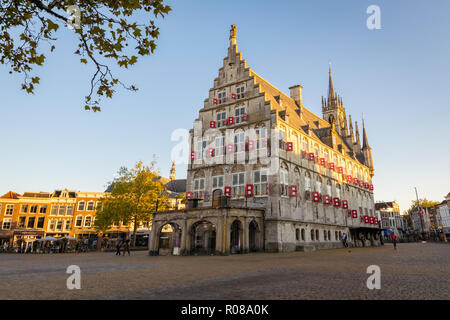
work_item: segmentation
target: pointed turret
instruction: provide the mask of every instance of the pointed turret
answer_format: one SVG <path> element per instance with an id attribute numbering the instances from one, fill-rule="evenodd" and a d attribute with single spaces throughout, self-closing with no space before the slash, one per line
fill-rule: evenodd
<path id="1" fill-rule="evenodd" d="M 365 148 L 369 148 L 369 145 L 366 132 L 364 122 L 364 120 L 362 121 L 363 125 L 363 149 Z"/>
<path id="2" fill-rule="evenodd" d="M 360 150 L 361 146 L 360 137 L 357 121 L 355 121 L 355 131 L 356 143 L 358 146 L 358 151 Z"/>
<path id="3" fill-rule="evenodd" d="M 367 135 L 366 133 L 364 120 L 362 121 L 363 127 L 363 142 L 362 153 L 363 151 L 365 165 L 369 167 L 371 176 L 375 175 L 374 174 L 374 169 L 372 155 L 371 148 L 369 145 Z"/>
<path id="4" fill-rule="evenodd" d="M 349 130 L 349 137 L 352 139 L 350 140 L 353 145 L 354 139 L 353 125 L 352 122 L 351 115 L 349 115 L 349 125 L 350 123 Z"/>
<path id="5" fill-rule="evenodd" d="M 172 164 L 171 171 L 170 169 L 169 179 L 171 180 L 175 180 L 176 178 L 176 172 L 175 161 L 173 161 Z"/>

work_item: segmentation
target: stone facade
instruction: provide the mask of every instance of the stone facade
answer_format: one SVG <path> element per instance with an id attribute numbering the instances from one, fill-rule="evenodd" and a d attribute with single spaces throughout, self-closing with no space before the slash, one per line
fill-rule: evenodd
<path id="1" fill-rule="evenodd" d="M 237 48 L 235 27 L 231 29 L 228 53 L 209 93 L 190 133 L 191 161 L 188 166 L 187 179 L 187 209 L 176 214 L 191 221 L 191 215 L 196 215 L 198 210 L 205 210 L 213 216 L 214 211 L 240 210 L 240 218 L 246 218 L 245 210 L 259 210 L 264 213 L 263 227 L 258 220 L 258 226 L 264 229 L 264 245 L 261 250 L 276 252 L 338 247 L 342 246 L 341 237 L 343 233 L 349 234 L 351 243 L 361 246 L 379 244 L 380 231 L 375 217 L 372 179 L 374 172 L 371 151 L 363 122 L 363 141 L 362 146 L 357 123 L 348 125 L 342 99 L 335 93 L 330 69 L 328 99 L 322 99 L 323 118 L 317 116 L 302 105 L 302 85 L 296 85 L 290 88 L 290 96 L 284 94 L 250 69 Z M 155 230 L 151 252 L 157 252 L 157 244 L 160 234 Z M 171 221 L 168 215 L 162 214 L 161 221 Z M 217 251 L 224 252 L 218 244 Z M 226 200 L 227 205 L 219 204 Z"/>

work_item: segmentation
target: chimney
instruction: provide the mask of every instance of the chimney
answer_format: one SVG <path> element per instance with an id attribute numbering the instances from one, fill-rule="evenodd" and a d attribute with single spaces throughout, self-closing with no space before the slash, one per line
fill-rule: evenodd
<path id="1" fill-rule="evenodd" d="M 302 101 L 302 88 L 304 88 L 300 85 L 296 85 L 289 88 L 290 92 L 290 96 L 296 103 L 299 107 L 301 107 L 303 106 Z"/>

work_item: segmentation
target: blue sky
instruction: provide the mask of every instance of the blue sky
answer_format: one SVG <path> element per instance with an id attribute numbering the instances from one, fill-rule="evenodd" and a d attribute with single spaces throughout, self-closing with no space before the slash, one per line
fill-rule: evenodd
<path id="1" fill-rule="evenodd" d="M 0 164 L 0 192 L 49 191 L 60 188 L 88 191 L 102 191 L 121 166 L 133 166 L 136 161 L 150 162 L 153 154 L 157 154 L 162 175 L 169 175 L 171 148 L 177 143 L 170 140 L 172 131 L 178 128 L 191 128 L 226 54 L 230 24 L 236 24 L 239 48 L 249 67 L 287 94 L 289 86 L 299 83 L 303 85 L 304 106 L 321 115 L 321 96 L 327 94 L 328 78 L 328 61 L 332 62 L 335 89 L 343 97 L 347 112 L 355 120 L 360 120 L 363 112 L 375 165 L 375 200 L 397 200 L 404 211 L 415 197 L 414 186 L 418 188 L 419 196 L 440 201 L 450 190 L 450 136 L 449 132 L 450 104 L 450 4 L 449 0 L 419 1 L 295 1 L 224 1 L 185 0 L 168 2 L 174 9 L 160 24 L 161 34 L 155 54 L 140 61 L 135 67 L 119 72 L 123 81 L 139 86 L 137 94 L 122 90 L 112 99 L 104 102 L 101 113 L 86 112 L 82 108 L 83 97 L 87 93 L 92 66 L 81 66 L 74 54 L 76 43 L 70 31 L 62 30 L 54 53 L 48 59 L 43 68 L 36 69 L 42 80 L 34 95 L 28 95 L 19 89 L 21 77 L 9 74 L 4 66 L 0 66 L 1 95 L 0 132 L 2 137 Z M 381 30 L 366 29 L 367 7 L 373 3 L 381 7 Z M 186 166 L 179 166 L 177 176 L 181 178 L 186 176 Z"/>

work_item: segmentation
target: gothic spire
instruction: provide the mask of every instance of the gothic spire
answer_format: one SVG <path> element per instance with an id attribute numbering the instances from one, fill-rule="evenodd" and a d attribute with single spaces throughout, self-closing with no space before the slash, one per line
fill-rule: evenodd
<path id="1" fill-rule="evenodd" d="M 364 119 L 362 120 L 363 128 L 363 149 L 365 149 L 369 147 L 369 145 L 366 132 L 365 128 Z"/>
<path id="2" fill-rule="evenodd" d="M 173 160 L 172 165 L 170 172 L 169 179 L 171 180 L 175 180 L 176 178 L 176 173 L 175 160 L 174 162 Z"/>
<path id="3" fill-rule="evenodd" d="M 360 136 L 358 126 L 357 121 L 355 121 L 355 129 L 356 141 L 356 145 L 357 143 L 360 147 L 361 142 L 360 144 Z"/>
<path id="4" fill-rule="evenodd" d="M 333 82 L 332 77 L 331 67 L 331 63 L 330 62 L 329 71 L 329 83 L 328 96 L 328 100 L 333 100 L 331 99 L 335 98 L 335 94 Z"/>
<path id="5" fill-rule="evenodd" d="M 349 125 L 350 123 L 349 129 L 350 133 L 349 131 L 349 137 L 351 137 L 352 144 L 354 141 L 354 137 L 353 126 L 352 122 L 351 115 L 349 115 Z"/>

